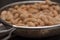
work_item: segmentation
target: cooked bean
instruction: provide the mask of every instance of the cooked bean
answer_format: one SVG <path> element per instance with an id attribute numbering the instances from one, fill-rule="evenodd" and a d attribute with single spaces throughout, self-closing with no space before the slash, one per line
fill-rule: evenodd
<path id="1" fill-rule="evenodd" d="M 50 0 L 46 0 L 46 2 L 44 3 L 39 3 L 39 2 L 31 4 L 28 4 L 24 5 L 26 4 L 18 5 L 14 5 L 14 6 L 7 9 L 8 10 L 3 10 L 1 13 L 1 18 L 10 23 L 14 25 L 21 26 L 32 26 L 30 27 L 35 26 L 33 27 L 40 26 L 44 26 L 48 25 L 49 27 L 49 25 L 60 24 L 60 6 L 56 4 L 52 4 Z"/>
<path id="2" fill-rule="evenodd" d="M 35 23 L 31 22 L 27 22 L 27 25 L 30 26 L 35 26 Z"/>

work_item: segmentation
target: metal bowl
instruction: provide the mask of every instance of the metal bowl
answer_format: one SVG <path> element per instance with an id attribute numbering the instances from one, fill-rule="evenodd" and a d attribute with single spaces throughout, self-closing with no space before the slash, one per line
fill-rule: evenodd
<path id="1" fill-rule="evenodd" d="M 59 35 L 60 33 L 59 29 L 60 31 L 60 24 L 56 24 L 58 25 L 46 26 L 33 27 L 23 26 L 19 26 L 13 25 L 11 25 L 17 29 L 15 30 L 17 31 L 13 32 L 19 36 L 28 37 L 33 38 L 31 37 L 35 38 L 40 37 L 38 38 L 42 37 L 46 37 L 50 36 Z M 5 10 L 12 6 L 19 4 L 19 5 L 26 4 L 32 4 L 37 2 L 44 3 L 46 2 L 44 1 L 24 1 L 22 2 L 17 2 L 9 4 L 5 6 L 0 9 L 0 13 L 2 10 Z M 55 4 L 57 3 L 54 2 L 50 2 Z"/>

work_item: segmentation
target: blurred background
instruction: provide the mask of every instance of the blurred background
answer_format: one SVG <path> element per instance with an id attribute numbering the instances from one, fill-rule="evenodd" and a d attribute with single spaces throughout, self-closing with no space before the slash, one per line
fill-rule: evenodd
<path id="1" fill-rule="evenodd" d="M 39 0 L 0 0 L 0 7 L 1 7 L 8 4 L 19 1 L 41 1 Z M 59 2 L 60 4 L 60 0 L 50 0 L 52 1 Z"/>

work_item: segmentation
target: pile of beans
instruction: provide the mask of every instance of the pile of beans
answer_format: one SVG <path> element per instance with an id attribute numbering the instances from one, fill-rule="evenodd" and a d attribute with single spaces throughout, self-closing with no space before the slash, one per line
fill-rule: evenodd
<path id="1" fill-rule="evenodd" d="M 58 4 L 54 4 L 48 3 L 50 2 L 46 0 L 46 3 L 41 3 L 37 2 L 39 3 L 29 4 L 25 5 L 25 4 L 20 5 L 16 5 L 13 7 L 7 9 L 9 10 L 5 10 L 1 12 L 1 18 L 10 23 L 14 25 L 23 26 L 27 26 L 25 25 L 30 26 L 46 26 L 47 24 L 47 26 L 51 25 L 58 24 L 60 23 L 60 6 Z"/>

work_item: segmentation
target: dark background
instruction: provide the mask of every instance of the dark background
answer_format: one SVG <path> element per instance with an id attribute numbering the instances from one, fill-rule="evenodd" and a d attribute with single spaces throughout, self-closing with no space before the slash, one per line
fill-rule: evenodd
<path id="1" fill-rule="evenodd" d="M 19 1 L 38 1 L 36 0 L 0 0 L 0 7 L 1 7 L 10 3 L 16 2 Z M 51 1 L 60 2 L 60 0 L 53 0 Z"/>
<path id="2" fill-rule="evenodd" d="M 18 36 L 12 37 L 8 40 L 60 40 L 60 35 L 58 35 L 56 36 L 50 37 L 37 39 L 31 39 Z M 36 0 L 0 0 L 0 8 L 8 4 L 19 1 L 38 1 Z M 59 2 L 60 4 L 60 0 L 53 0 L 51 1 Z"/>

